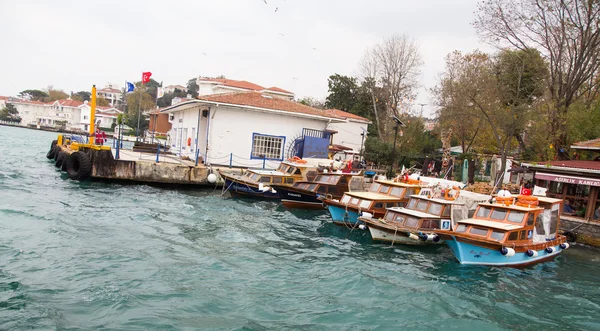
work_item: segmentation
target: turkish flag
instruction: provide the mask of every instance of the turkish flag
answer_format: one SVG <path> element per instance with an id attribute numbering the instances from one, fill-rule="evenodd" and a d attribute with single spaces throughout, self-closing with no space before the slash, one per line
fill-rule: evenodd
<path id="1" fill-rule="evenodd" d="M 144 84 L 150 82 L 150 78 L 152 74 L 151 72 L 143 72 L 142 75 L 142 84 Z"/>

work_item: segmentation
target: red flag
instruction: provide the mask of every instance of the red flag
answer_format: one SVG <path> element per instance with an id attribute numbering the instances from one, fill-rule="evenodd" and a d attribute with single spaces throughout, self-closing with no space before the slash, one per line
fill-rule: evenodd
<path id="1" fill-rule="evenodd" d="M 142 84 L 144 84 L 150 82 L 150 78 L 152 74 L 151 72 L 143 72 L 142 75 Z"/>

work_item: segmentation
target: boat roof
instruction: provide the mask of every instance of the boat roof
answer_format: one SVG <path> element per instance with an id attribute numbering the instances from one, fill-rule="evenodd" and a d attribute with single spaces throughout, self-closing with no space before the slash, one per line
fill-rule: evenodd
<path id="1" fill-rule="evenodd" d="M 248 169 L 248 173 L 249 172 L 255 173 L 260 175 L 279 176 L 292 176 L 292 174 L 286 173 L 280 171 L 274 170 L 252 169 Z"/>
<path id="2" fill-rule="evenodd" d="M 468 219 L 458 220 L 459 225 L 461 223 L 480 226 L 485 227 L 498 229 L 508 231 L 522 228 L 523 227 L 519 224 L 512 224 L 494 221 L 488 220 L 477 219 L 470 218 Z"/>
<path id="3" fill-rule="evenodd" d="M 408 188 L 420 188 L 421 186 L 422 185 L 416 184 L 410 184 L 402 182 L 396 182 L 389 180 L 375 180 L 375 182 L 384 185 L 388 185 L 401 187 Z"/>
<path id="4" fill-rule="evenodd" d="M 349 196 L 363 199 L 374 200 L 401 200 L 401 198 L 380 193 L 368 192 L 369 191 L 365 192 L 360 191 L 362 192 L 345 192 L 344 194 Z"/>
<path id="5" fill-rule="evenodd" d="M 413 216 L 420 218 L 440 218 L 440 216 L 415 210 L 402 207 L 390 207 L 392 208 L 387 208 L 387 210 L 408 215 Z"/>
<path id="6" fill-rule="evenodd" d="M 553 204 L 555 203 L 562 202 L 562 199 L 558 199 L 550 197 L 544 196 L 532 196 L 535 197 L 541 202 Z M 511 197 L 516 199 L 517 197 L 518 199 L 519 195 L 513 194 L 511 194 Z"/>
<path id="7" fill-rule="evenodd" d="M 417 198 L 430 201 L 439 203 L 443 204 L 447 204 L 464 205 L 464 204 L 465 203 L 454 200 L 448 200 L 440 198 L 430 198 L 426 196 L 422 195 L 418 195 L 417 194 L 409 196 L 412 198 Z"/>
<path id="8" fill-rule="evenodd" d="M 507 205 L 500 203 L 480 203 L 479 206 L 483 206 L 506 209 L 515 210 L 526 212 L 538 210 L 543 210 L 543 208 L 538 206 L 526 207 L 513 204 L 511 205 Z"/>

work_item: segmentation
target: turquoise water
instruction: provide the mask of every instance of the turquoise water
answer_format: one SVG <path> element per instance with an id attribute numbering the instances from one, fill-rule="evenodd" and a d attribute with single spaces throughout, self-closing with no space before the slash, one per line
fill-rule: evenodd
<path id="1" fill-rule="evenodd" d="M 168 190 L 144 186 L 71 181 L 46 160 L 45 155 L 55 134 L 0 126 L 0 316 L 0 330 L 184 330 L 207 329 L 236 330 L 296 329 L 308 330 L 368 330 L 435 329 L 479 330 L 600 329 L 600 251 L 583 247 L 573 247 L 553 261 L 521 270 L 458 265 L 447 247 L 417 248 L 373 244 L 367 233 L 347 230 L 327 223 L 327 215 L 320 212 L 290 212 L 275 202 L 237 200 L 220 196 L 220 190 Z"/>

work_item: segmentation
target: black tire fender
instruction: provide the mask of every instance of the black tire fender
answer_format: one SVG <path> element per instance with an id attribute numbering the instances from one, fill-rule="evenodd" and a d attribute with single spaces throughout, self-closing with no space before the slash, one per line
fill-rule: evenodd
<path id="1" fill-rule="evenodd" d="M 51 147 L 50 151 L 46 154 L 46 157 L 50 160 L 55 158 L 55 154 L 57 153 L 57 148 L 59 147 L 53 146 L 55 147 Z"/>
<path id="2" fill-rule="evenodd" d="M 91 176 L 92 168 L 92 164 L 90 159 L 88 155 L 82 152 L 75 152 L 66 157 L 67 165 L 66 167 L 69 178 L 75 180 L 85 180 Z"/>
<path id="3" fill-rule="evenodd" d="M 61 168 L 65 160 L 66 153 L 61 151 L 62 152 L 59 152 L 57 157 L 56 158 L 55 165 L 57 168 Z"/>
<path id="4" fill-rule="evenodd" d="M 576 242 L 577 238 L 577 234 L 571 231 L 564 231 L 563 234 L 566 238 L 568 242 Z"/>

